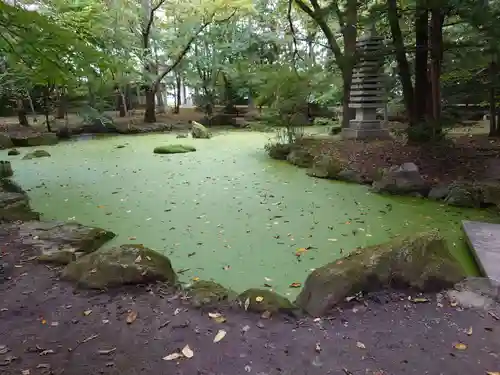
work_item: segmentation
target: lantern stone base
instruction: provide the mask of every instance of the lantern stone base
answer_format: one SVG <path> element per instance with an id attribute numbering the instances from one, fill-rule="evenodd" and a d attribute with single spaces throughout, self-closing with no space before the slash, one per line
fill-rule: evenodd
<path id="1" fill-rule="evenodd" d="M 363 121 L 351 120 L 348 128 L 342 129 L 341 135 L 343 139 L 372 140 L 378 139 L 381 140 L 387 140 L 392 138 L 388 130 L 383 128 L 380 121 Z"/>

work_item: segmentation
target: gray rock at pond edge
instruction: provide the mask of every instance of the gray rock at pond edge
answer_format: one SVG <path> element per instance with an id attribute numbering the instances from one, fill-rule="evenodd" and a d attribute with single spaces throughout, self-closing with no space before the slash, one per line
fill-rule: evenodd
<path id="1" fill-rule="evenodd" d="M 50 145 L 57 144 L 59 140 L 55 133 L 40 133 L 33 132 L 29 133 L 22 133 L 10 135 L 10 138 L 14 146 L 19 147 L 28 147 Z"/>
<path id="2" fill-rule="evenodd" d="M 195 307 L 199 307 L 207 305 L 211 305 L 219 303 L 224 301 L 229 302 L 236 301 L 237 293 L 215 282 L 211 281 L 201 280 L 197 280 L 192 285 L 187 288 L 187 294 L 191 302 Z"/>
<path id="3" fill-rule="evenodd" d="M 450 189 L 449 185 L 440 185 L 432 187 L 428 195 L 428 198 L 434 200 L 444 200 L 447 196 L 449 193 Z"/>
<path id="4" fill-rule="evenodd" d="M 78 223 L 71 222 L 67 223 L 61 222 L 46 222 L 30 221 L 18 225 L 19 237 L 24 244 L 30 245 L 38 252 L 38 261 L 59 264 L 67 264 L 76 259 L 83 254 L 92 253 L 98 249 L 105 243 L 115 237 L 115 233 L 99 228 L 85 226 Z"/>
<path id="5" fill-rule="evenodd" d="M 328 156 L 324 155 L 317 158 L 312 162 L 312 167 L 307 170 L 306 174 L 312 177 L 327 179 L 337 179 L 339 174 L 342 169 L 342 163 L 336 158 L 332 156 Z M 300 161 L 301 162 L 307 163 L 308 159 L 306 158 Z"/>
<path id="6" fill-rule="evenodd" d="M 309 275 L 295 303 L 311 315 L 318 316 L 328 313 L 331 308 L 346 298 L 359 292 L 369 292 L 392 287 L 410 287 L 423 291 L 434 291 L 452 286 L 464 278 L 464 272 L 458 261 L 450 252 L 443 237 L 436 231 L 432 231 L 407 237 L 402 237 L 386 243 L 357 250 L 341 260 L 326 265 L 318 268 Z"/>
<path id="7" fill-rule="evenodd" d="M 10 161 L 0 161 L 0 178 L 7 178 L 13 176 L 13 170 Z"/>
<path id="8" fill-rule="evenodd" d="M 51 156 L 50 153 L 44 150 L 35 150 L 35 151 L 27 153 L 23 158 L 23 160 L 28 160 L 36 158 L 50 157 Z"/>
<path id="9" fill-rule="evenodd" d="M 347 182 L 351 182 L 361 184 L 365 184 L 373 182 L 371 181 L 370 181 L 361 173 L 357 171 L 350 169 L 344 169 L 338 173 L 337 178 L 339 180 Z"/>
<path id="10" fill-rule="evenodd" d="M 14 149 L 9 150 L 8 153 L 9 156 L 15 156 L 20 155 L 20 151 L 14 148 Z"/>
<path id="11" fill-rule="evenodd" d="M 456 181 L 449 186 L 449 190 L 447 195 L 445 199 L 445 203 L 454 206 L 460 207 L 464 207 L 479 208 L 481 205 L 483 199 L 481 190 L 478 185 L 472 182 L 466 181 Z"/>
<path id="12" fill-rule="evenodd" d="M 267 289 L 252 288 L 246 290 L 238 296 L 238 301 L 244 306 L 248 299 L 248 310 L 255 312 L 262 313 L 267 311 L 271 313 L 282 312 L 288 313 L 297 310 L 299 308 L 286 298 L 274 292 Z"/>
<path id="13" fill-rule="evenodd" d="M 209 130 L 203 125 L 195 121 L 192 121 L 191 124 L 192 125 L 191 132 L 193 138 L 206 139 L 207 139 L 211 138 L 211 134 Z"/>
<path id="14" fill-rule="evenodd" d="M 14 145 L 9 135 L 2 133 L 0 133 L 0 149 L 5 149 L 13 147 Z"/>
<path id="15" fill-rule="evenodd" d="M 392 194 L 412 194 L 417 193 L 426 196 L 430 188 L 420 174 L 417 166 L 413 163 L 405 163 L 399 166 L 393 166 L 389 169 L 385 169 L 381 177 L 372 183 L 372 190 L 376 192 L 384 192 Z"/>
<path id="16" fill-rule="evenodd" d="M 314 158 L 309 152 L 309 151 L 302 149 L 292 149 L 290 153 L 289 153 L 287 157 L 287 161 L 291 164 L 295 165 L 301 168 L 307 168 L 312 166 L 313 164 Z"/>
<path id="17" fill-rule="evenodd" d="M 131 284 L 140 284 L 154 282 L 158 281 L 167 282 L 173 285 L 177 279 L 175 272 L 172 268 L 170 260 L 165 256 L 155 251 L 138 244 L 127 244 L 115 248 L 101 249 L 92 253 L 85 255 L 70 263 L 65 267 L 61 275 L 62 279 L 76 282 L 81 287 L 93 289 L 103 289 Z"/>

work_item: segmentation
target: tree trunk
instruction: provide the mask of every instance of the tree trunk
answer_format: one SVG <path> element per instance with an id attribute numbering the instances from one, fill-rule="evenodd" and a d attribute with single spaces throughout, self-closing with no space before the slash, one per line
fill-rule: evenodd
<path id="1" fill-rule="evenodd" d="M 187 94 L 186 90 L 185 79 L 183 79 L 182 82 L 182 87 L 183 103 L 185 105 L 187 105 Z"/>
<path id="2" fill-rule="evenodd" d="M 489 117 L 490 127 L 489 136 L 495 137 L 500 136 L 500 127 L 496 120 L 497 120 L 496 111 L 496 96 L 495 83 L 497 72 L 497 64 L 494 59 L 490 62 L 489 71 L 490 78 L 489 87 Z"/>
<path id="3" fill-rule="evenodd" d="M 115 86 L 116 107 L 116 109 L 119 113 L 119 117 L 126 117 L 127 114 L 125 101 L 123 96 L 120 90 L 119 86 Z"/>
<path id="4" fill-rule="evenodd" d="M 159 113 L 165 113 L 165 106 L 164 102 L 163 93 L 161 89 L 160 89 L 156 91 L 156 101 L 157 99 L 156 112 Z"/>
<path id="5" fill-rule="evenodd" d="M 415 65 L 415 90 L 414 94 L 415 102 L 415 109 L 414 113 L 416 122 L 422 122 L 426 120 L 427 106 L 427 100 L 429 93 L 428 70 L 427 71 L 428 59 L 428 8 L 425 0 L 418 0 L 416 12 L 415 29 L 416 44 Z"/>
<path id="6" fill-rule="evenodd" d="M 24 105 L 24 101 L 21 99 L 17 99 L 17 113 L 19 124 L 23 126 L 29 126 L 29 123 L 27 118 L 26 111 Z"/>
<path id="7" fill-rule="evenodd" d="M 66 115 L 67 109 L 67 96 L 65 92 L 65 89 L 61 87 L 58 91 L 58 105 L 57 110 L 56 119 L 64 119 Z"/>
<path id="8" fill-rule="evenodd" d="M 397 4 L 397 0 L 387 0 L 388 12 L 388 17 L 395 51 L 395 55 L 398 66 L 398 74 L 402 85 L 403 93 L 403 98 L 406 112 L 410 125 L 414 123 L 414 93 L 412 84 L 410 67 L 406 55 L 406 50 L 403 37 L 400 26 Z"/>
<path id="9" fill-rule="evenodd" d="M 225 113 L 232 114 L 237 112 L 234 103 L 234 93 L 232 85 L 226 74 L 222 74 L 224 85 L 225 106 L 224 111 Z"/>
<path id="10" fill-rule="evenodd" d="M 49 117 L 50 111 L 50 89 L 49 84 L 47 84 L 44 89 L 43 93 L 44 111 L 45 118 L 46 122 L 47 130 L 49 132 L 53 131 L 51 129 L 50 119 Z"/>
<path id="11" fill-rule="evenodd" d="M 352 80 L 352 68 L 350 76 L 348 74 L 344 75 L 343 73 L 343 88 L 342 109 L 342 113 L 343 117 L 342 122 L 342 127 L 345 128 L 349 127 L 349 123 L 351 119 L 354 119 L 355 115 L 355 109 L 349 107 L 351 86 Z"/>
<path id="12" fill-rule="evenodd" d="M 436 7 L 431 10 L 430 41 L 431 65 L 431 81 L 432 97 L 432 117 L 435 133 L 438 134 L 441 132 L 441 126 L 440 122 L 441 108 L 440 78 L 441 72 L 442 50 L 443 35 L 442 32 L 442 28 L 444 21 L 444 15 L 440 7 Z"/>
<path id="13" fill-rule="evenodd" d="M 176 85 L 176 102 L 175 113 L 177 113 L 177 115 L 180 111 L 181 100 L 182 88 L 181 86 L 182 82 L 181 75 L 177 72 L 175 73 Z"/>
<path id="14" fill-rule="evenodd" d="M 156 110 L 155 99 L 155 92 L 154 88 L 149 85 L 147 85 L 145 91 L 145 105 L 144 122 L 147 123 L 155 123 L 156 121 L 156 115 L 155 108 Z"/>

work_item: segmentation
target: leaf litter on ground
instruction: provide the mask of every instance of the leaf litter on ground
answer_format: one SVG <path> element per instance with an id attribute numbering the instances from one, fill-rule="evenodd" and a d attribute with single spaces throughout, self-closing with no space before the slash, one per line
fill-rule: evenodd
<path id="1" fill-rule="evenodd" d="M 224 330 L 219 330 L 213 340 L 214 343 L 218 343 L 219 342 L 226 336 L 227 332 Z"/>

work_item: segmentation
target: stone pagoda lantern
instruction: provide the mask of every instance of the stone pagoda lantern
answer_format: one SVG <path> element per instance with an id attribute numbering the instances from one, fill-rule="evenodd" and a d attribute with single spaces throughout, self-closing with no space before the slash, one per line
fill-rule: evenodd
<path id="1" fill-rule="evenodd" d="M 354 68 L 350 96 L 350 102 L 349 107 L 354 108 L 356 114 L 354 119 L 350 120 L 348 128 L 343 128 L 341 134 L 344 139 L 386 139 L 390 138 L 389 131 L 382 126 L 382 121 L 377 119 L 377 109 L 384 108 L 386 101 L 382 72 L 384 56 L 379 52 L 383 51 L 384 46 L 382 37 L 376 35 L 375 29 L 373 28 L 358 39 L 357 44 L 357 52 L 360 57 Z"/>

